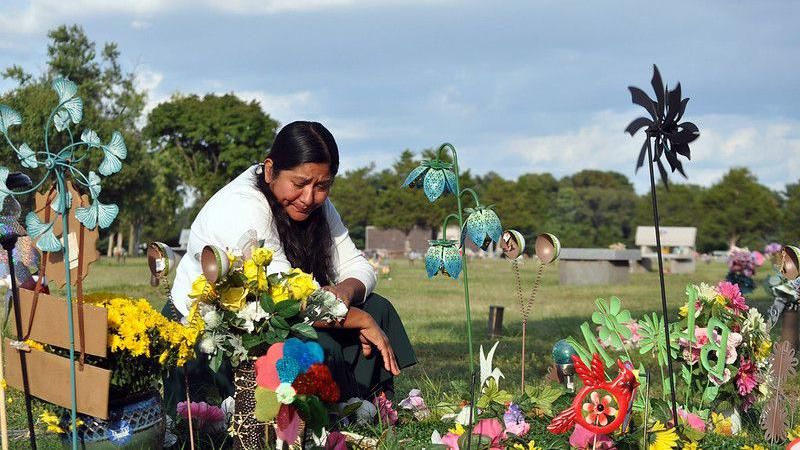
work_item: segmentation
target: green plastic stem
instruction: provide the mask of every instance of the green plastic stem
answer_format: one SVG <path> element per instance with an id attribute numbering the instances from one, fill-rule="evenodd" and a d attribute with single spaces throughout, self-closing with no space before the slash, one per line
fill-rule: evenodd
<path id="1" fill-rule="evenodd" d="M 451 218 L 456 219 L 458 220 L 458 216 L 454 214 L 448 214 L 450 215 L 446 216 L 443 222 L 442 227 L 442 239 L 445 240 L 447 239 L 446 234 L 447 227 L 448 223 Z"/>

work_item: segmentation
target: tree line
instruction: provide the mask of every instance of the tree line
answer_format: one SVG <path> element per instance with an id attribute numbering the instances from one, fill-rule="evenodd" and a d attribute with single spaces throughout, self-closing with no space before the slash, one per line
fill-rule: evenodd
<path id="1" fill-rule="evenodd" d="M 263 159 L 280 125 L 255 101 L 245 101 L 232 94 L 214 95 L 175 94 L 144 117 L 147 94 L 136 86 L 134 74 L 122 69 L 118 45 L 106 42 L 99 52 L 80 26 L 61 26 L 49 32 L 48 59 L 41 74 L 31 74 L 15 64 L 1 74 L 18 85 L 0 97 L 0 102 L 18 110 L 25 120 L 16 137 L 34 147 L 43 143 L 43 126 L 57 99 L 49 85 L 53 78 L 66 75 L 77 84 L 84 101 L 84 122 L 107 140 L 113 129 L 123 132 L 129 153 L 121 172 L 103 182 L 104 198 L 119 205 L 122 212 L 112 231 L 127 233 L 130 252 L 136 242 L 160 240 L 176 244 L 181 229 L 188 228 L 196 212 L 212 194 L 250 165 Z M 558 179 L 548 173 L 529 173 L 510 181 L 493 172 L 478 176 L 467 170 L 461 176 L 462 185 L 475 188 L 483 204 L 493 204 L 505 227 L 517 229 L 529 238 L 544 230 L 558 235 L 565 247 L 605 247 L 617 241 L 632 247 L 636 225 L 653 225 L 649 194 L 638 196 L 626 175 L 610 171 L 585 170 Z M 698 227 L 698 251 L 709 251 L 735 245 L 759 248 L 769 241 L 800 243 L 800 180 L 778 193 L 761 184 L 747 168 L 733 168 L 711 187 L 684 184 L 658 187 L 662 225 Z M 376 170 L 372 164 L 338 175 L 330 195 L 357 244 L 363 245 L 366 225 L 410 231 L 414 226 L 437 230 L 443 218 L 457 206 L 452 195 L 430 204 L 421 193 L 399 188 L 408 173 L 422 160 L 433 157 L 433 150 L 401 151 L 391 168 Z M 8 148 L 3 164 L 14 170 L 23 170 Z M 84 164 L 96 167 L 101 156 L 97 155 Z"/>

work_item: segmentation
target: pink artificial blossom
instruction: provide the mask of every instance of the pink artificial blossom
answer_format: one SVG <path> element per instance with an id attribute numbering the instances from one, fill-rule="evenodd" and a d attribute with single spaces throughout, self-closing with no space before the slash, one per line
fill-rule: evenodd
<path id="1" fill-rule="evenodd" d="M 475 435 L 479 435 L 487 437 L 491 439 L 490 446 L 490 450 L 503 450 L 500 443 L 501 439 L 505 439 L 506 437 L 502 424 L 497 419 L 493 418 L 491 419 L 483 419 L 478 422 L 473 429 L 472 434 Z"/>
<path id="2" fill-rule="evenodd" d="M 569 439 L 570 446 L 579 449 L 584 449 L 613 450 L 616 448 L 613 441 L 605 434 L 597 435 L 578 424 L 576 424 L 572 433 Z M 595 436 L 596 438 L 596 446 L 595 443 Z"/>
<path id="3" fill-rule="evenodd" d="M 750 359 L 740 358 L 740 364 L 739 371 L 736 377 L 736 383 L 739 395 L 744 397 L 748 394 L 750 394 L 757 385 L 757 381 L 755 372 L 756 368 Z"/>
<path id="4" fill-rule="evenodd" d="M 347 450 L 346 439 L 344 435 L 338 431 L 331 431 L 327 436 L 325 443 L 325 450 Z"/>
<path id="5" fill-rule="evenodd" d="M 210 405 L 205 402 L 191 402 L 191 415 L 192 419 L 197 425 L 199 429 L 224 427 L 226 417 L 221 408 L 216 406 Z M 176 409 L 177 413 L 188 420 L 189 412 L 187 408 L 187 401 L 178 402 Z"/>
<path id="6" fill-rule="evenodd" d="M 720 379 L 710 372 L 708 373 L 708 377 L 711 383 L 717 386 L 722 385 L 730 381 L 731 377 L 731 372 L 729 368 L 725 368 L 723 372 L 723 377 Z"/>
<path id="7" fill-rule="evenodd" d="M 441 443 L 446 446 L 447 450 L 459 450 L 458 439 L 461 436 L 452 432 L 448 432 L 446 435 L 441 438 Z"/>
<path id="8" fill-rule="evenodd" d="M 678 414 L 681 420 L 682 420 L 690 427 L 698 431 L 705 432 L 706 426 L 704 420 L 697 415 L 682 409 L 678 409 Z"/>
<path id="9" fill-rule="evenodd" d="M 426 405 L 419 389 L 412 389 L 409 393 L 408 397 L 400 401 L 398 405 L 403 409 L 412 411 L 414 416 L 418 420 L 423 420 L 430 416 L 430 410 Z"/>
<path id="10" fill-rule="evenodd" d="M 748 309 L 745 298 L 743 296 L 738 285 L 727 281 L 723 281 L 718 284 L 718 291 L 728 302 L 728 303 L 733 310 L 739 312 L 746 312 Z"/>
<path id="11" fill-rule="evenodd" d="M 395 425 L 398 419 L 398 413 L 393 409 L 393 405 L 391 401 L 387 399 L 385 393 L 382 393 L 374 398 L 373 403 L 378 410 L 380 419 L 382 424 Z"/>
<path id="12" fill-rule="evenodd" d="M 756 264 L 758 266 L 762 266 L 765 260 L 764 256 L 761 252 L 757 251 L 753 251 L 752 253 Z"/>

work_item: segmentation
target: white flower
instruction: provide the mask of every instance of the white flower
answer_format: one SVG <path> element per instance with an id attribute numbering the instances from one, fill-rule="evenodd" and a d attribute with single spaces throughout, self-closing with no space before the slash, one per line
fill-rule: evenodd
<path id="1" fill-rule="evenodd" d="M 715 298 L 718 294 L 716 288 L 705 283 L 701 283 L 698 289 L 698 293 L 699 297 L 709 301 Z"/>
<path id="2" fill-rule="evenodd" d="M 281 383 L 275 390 L 276 395 L 279 402 L 287 405 L 293 403 L 295 399 L 296 392 L 290 383 Z"/>
<path id="3" fill-rule="evenodd" d="M 208 334 L 202 337 L 200 344 L 200 352 L 207 354 L 215 354 L 217 346 L 216 345 L 216 340 L 213 335 Z"/>
<path id="4" fill-rule="evenodd" d="M 235 402 L 234 397 L 230 396 L 223 400 L 220 406 L 228 421 L 232 418 L 235 411 Z"/>
<path id="5" fill-rule="evenodd" d="M 221 324 L 222 318 L 221 314 L 217 310 L 214 306 L 209 304 L 201 303 L 199 306 L 199 312 L 202 317 L 204 321 L 206 330 L 211 330 L 215 328 Z"/>
<path id="6" fill-rule="evenodd" d="M 236 313 L 236 317 L 244 320 L 244 324 L 240 327 L 250 333 L 254 332 L 255 327 L 255 323 L 269 317 L 269 314 L 265 312 L 258 301 L 253 302 L 247 302 L 246 306 Z"/>
<path id="7" fill-rule="evenodd" d="M 748 335 L 751 332 L 757 332 L 763 335 L 767 335 L 767 327 L 763 317 L 757 309 L 753 307 L 748 310 L 748 313 L 742 327 L 742 334 Z"/>

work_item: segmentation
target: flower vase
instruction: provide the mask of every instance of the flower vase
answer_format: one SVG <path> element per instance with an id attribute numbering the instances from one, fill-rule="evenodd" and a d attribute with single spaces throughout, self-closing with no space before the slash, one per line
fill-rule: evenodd
<path id="1" fill-rule="evenodd" d="M 162 449 L 164 443 L 166 423 L 161 397 L 157 392 L 150 392 L 142 395 L 111 401 L 109 408 L 109 415 L 107 420 L 90 417 L 81 417 L 85 424 L 78 429 L 79 448 L 84 449 L 100 450 L 137 449 Z M 63 448 L 72 448 L 72 440 L 71 433 L 64 433 L 62 441 Z"/>
<path id="2" fill-rule="evenodd" d="M 240 363 L 234 370 L 234 412 L 232 420 L 232 428 L 235 448 L 246 450 L 265 448 L 266 424 L 254 418 L 256 381 L 255 374 L 255 361 L 248 359 Z"/>

